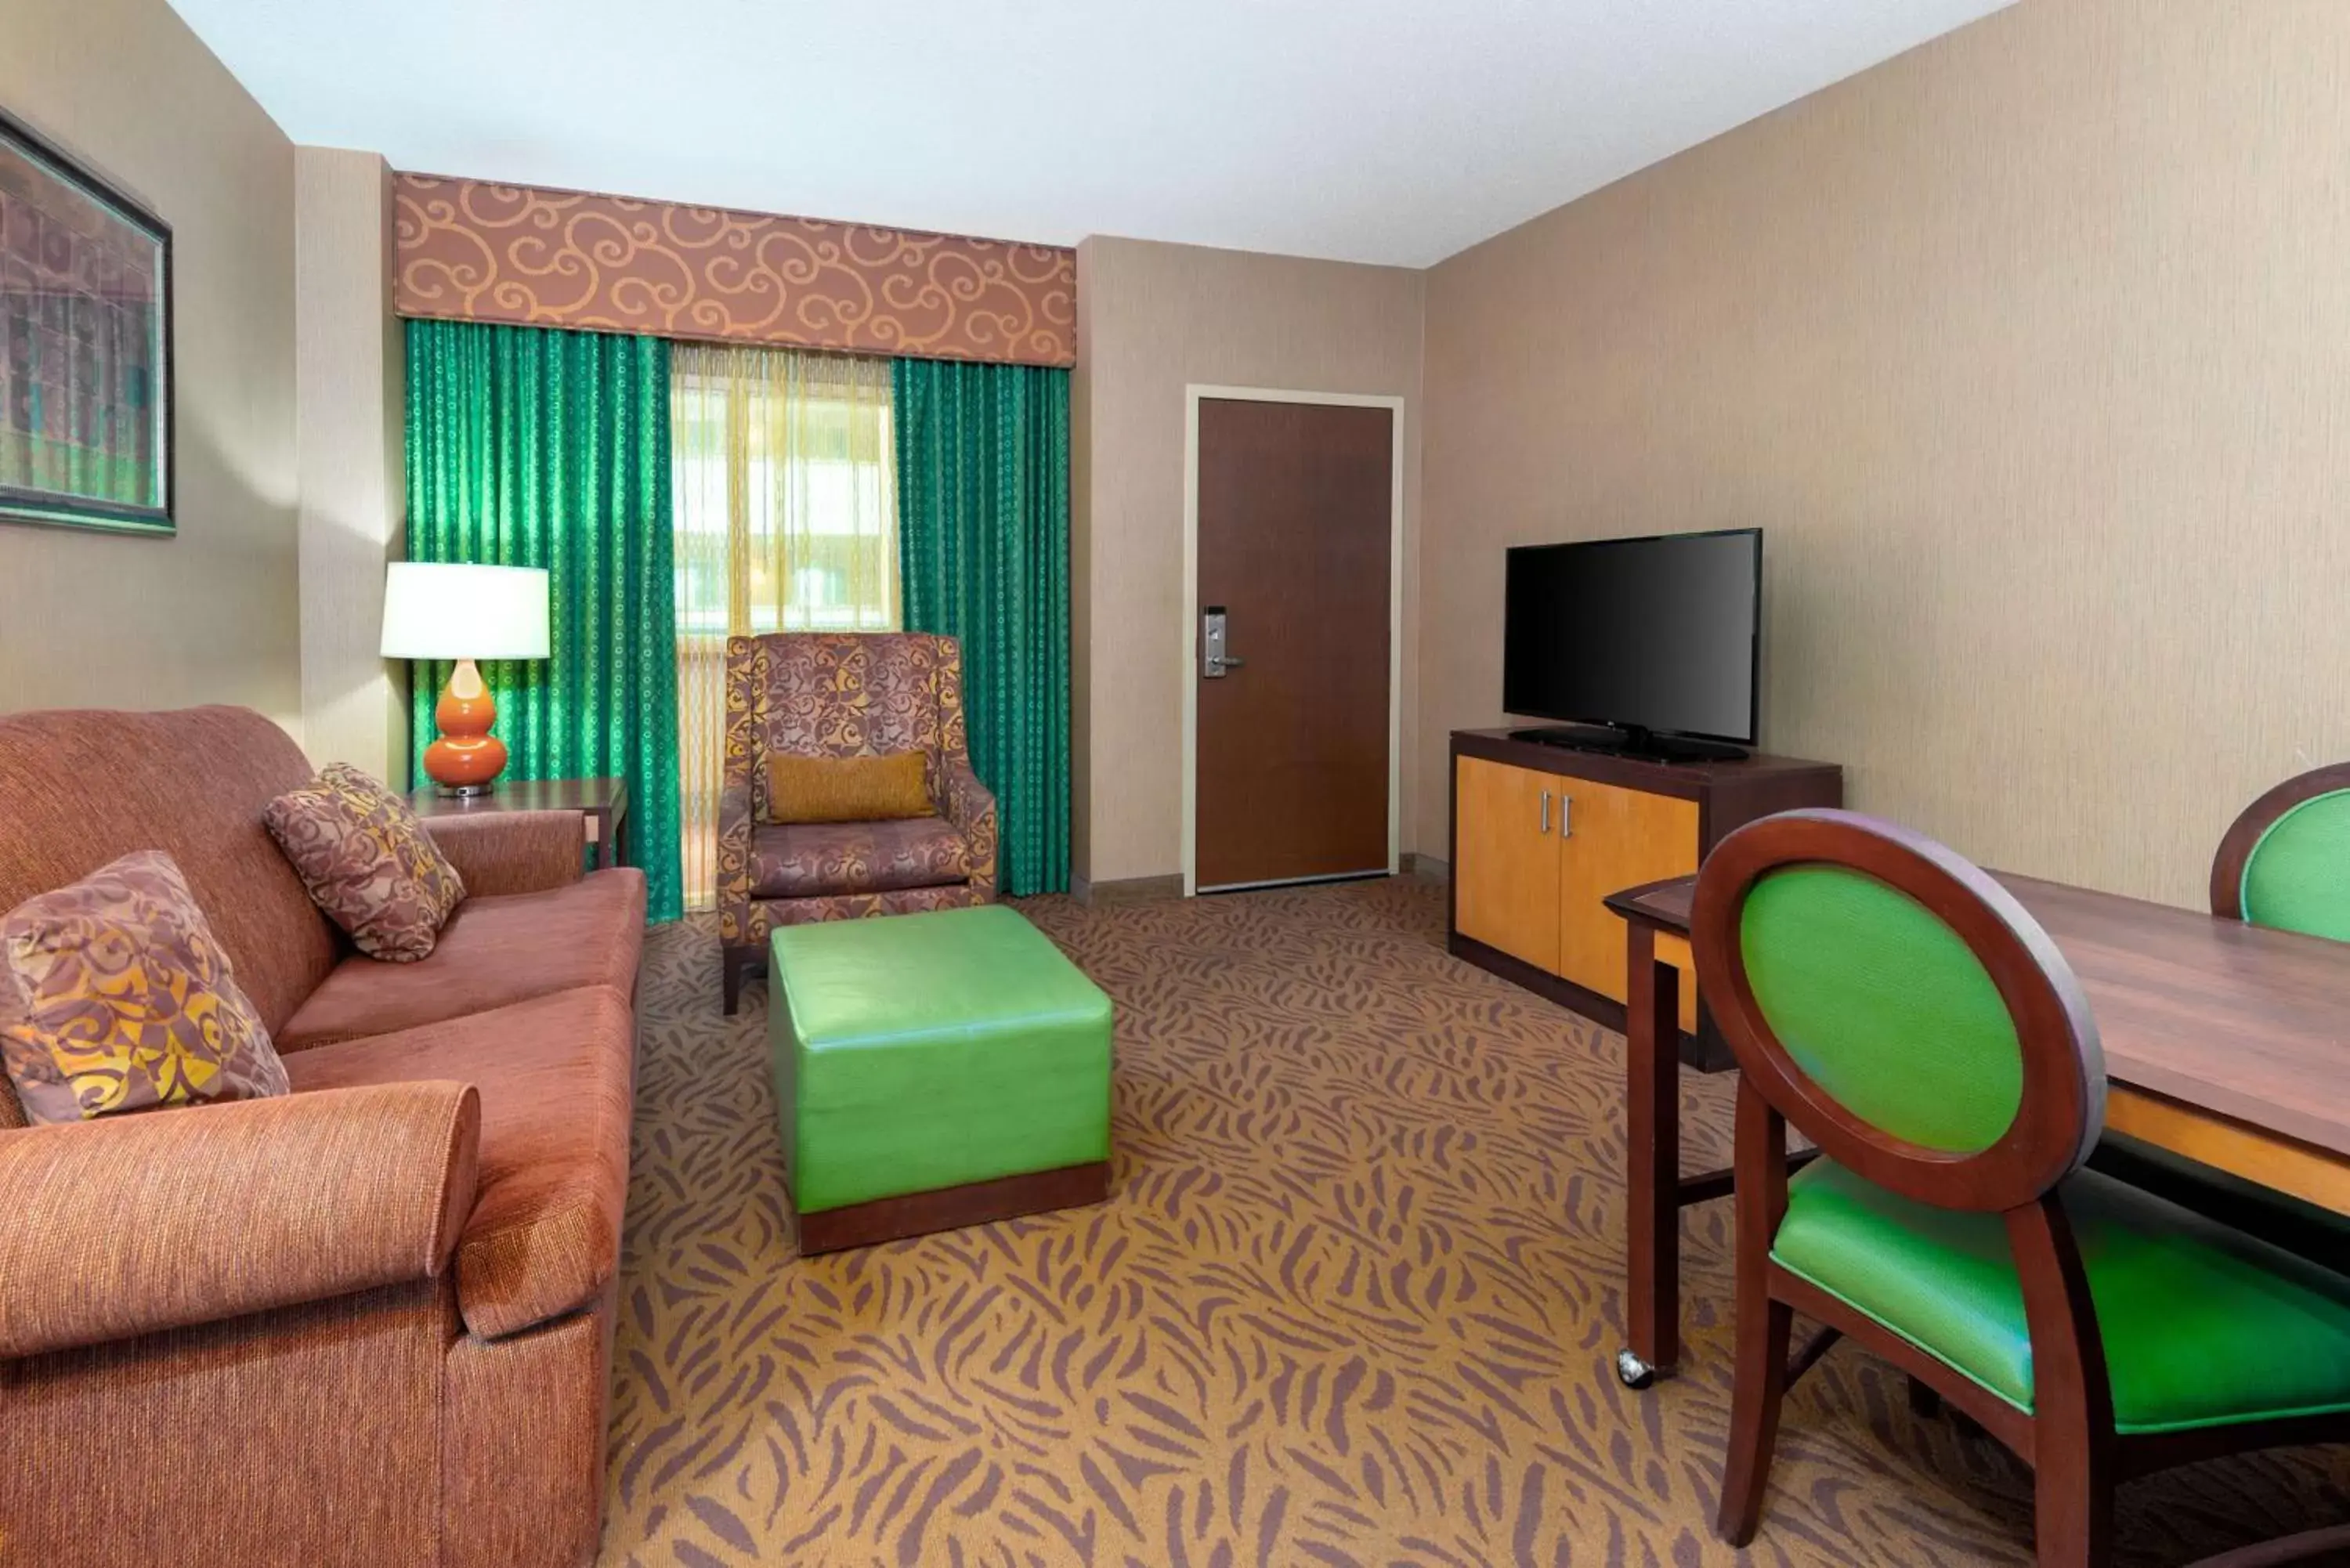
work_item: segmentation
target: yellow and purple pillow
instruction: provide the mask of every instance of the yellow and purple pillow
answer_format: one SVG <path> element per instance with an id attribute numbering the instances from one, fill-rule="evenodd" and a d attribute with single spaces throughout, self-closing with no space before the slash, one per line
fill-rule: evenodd
<path id="1" fill-rule="evenodd" d="M 287 1075 L 257 1012 L 239 986 L 181 871 L 169 854 L 154 849 L 128 855 L 66 888 L 36 896 L 0 918 L 0 1057 L 26 1118 L 35 1123 L 68 1123 L 159 1107 L 274 1096 L 287 1093 Z"/>

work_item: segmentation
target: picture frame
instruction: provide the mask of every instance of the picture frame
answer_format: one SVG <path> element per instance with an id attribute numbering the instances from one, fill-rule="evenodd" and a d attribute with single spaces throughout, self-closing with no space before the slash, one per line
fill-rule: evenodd
<path id="1" fill-rule="evenodd" d="M 18 120 L 0 110 L 0 521 L 166 536 L 175 534 L 172 230 L 155 213 Z"/>

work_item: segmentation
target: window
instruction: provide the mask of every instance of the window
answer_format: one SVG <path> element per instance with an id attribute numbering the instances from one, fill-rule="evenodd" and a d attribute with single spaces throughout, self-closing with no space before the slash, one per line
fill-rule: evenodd
<path id="1" fill-rule="evenodd" d="M 687 907 L 712 907 L 717 802 L 723 781 L 724 641 L 731 635 L 806 630 L 886 631 L 900 626 L 890 369 L 889 360 L 764 348 L 678 345 L 672 354 L 673 492 L 680 675 L 680 763 Z"/>

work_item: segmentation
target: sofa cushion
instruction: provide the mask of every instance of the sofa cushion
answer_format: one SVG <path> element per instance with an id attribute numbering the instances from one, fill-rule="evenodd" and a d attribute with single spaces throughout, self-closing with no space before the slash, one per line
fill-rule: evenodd
<path id="1" fill-rule="evenodd" d="M 295 1093 L 374 1084 L 439 1079 L 472 1083 L 480 1093 L 479 1190 L 456 1250 L 459 1309 L 469 1329 L 484 1338 L 514 1334 L 594 1302 L 616 1271 L 628 1178 L 635 1030 L 625 992 L 596 985 L 382 1036 L 350 1040 L 297 1054 L 286 1062 Z"/>
<path id="2" fill-rule="evenodd" d="M 158 848 L 172 855 L 263 1023 L 274 1034 L 338 962 L 339 935 L 317 908 L 262 823 L 269 800 L 310 780 L 314 770 L 292 739 L 266 716 L 243 708 L 208 707 L 163 712 L 66 710 L 0 715 L 0 910 L 73 882 L 128 853 Z"/>
<path id="3" fill-rule="evenodd" d="M 425 831 L 406 802 L 364 773 L 346 763 L 327 766 L 312 784 L 273 799 L 264 813 L 265 824 L 318 905 L 369 958 L 401 963 L 417 962 L 432 953 L 439 932 L 467 891 L 456 872 Z"/>
<path id="4" fill-rule="evenodd" d="M 152 850 L 127 855 L 68 886 L 36 896 L 0 918 L 0 1054 L 26 1115 L 36 1122 L 67 1123 L 169 1106 L 268 1097 L 286 1093 L 287 1079 L 277 1053 L 171 856 Z"/>
<path id="5" fill-rule="evenodd" d="M 969 850 L 962 833 L 935 815 L 900 820 L 759 826 L 754 830 L 751 855 L 751 896 L 759 898 L 804 898 L 950 886 L 969 879 Z"/>
<path id="6" fill-rule="evenodd" d="M 384 964 L 360 956 L 346 960 L 276 1034 L 280 1048 L 294 1052 L 354 1037 L 389 1033 L 588 985 L 612 986 L 624 999 L 632 995 L 646 909 L 646 880 L 635 867 L 598 871 L 567 886 L 539 892 L 469 899 L 451 918 L 430 957 L 413 964 Z"/>

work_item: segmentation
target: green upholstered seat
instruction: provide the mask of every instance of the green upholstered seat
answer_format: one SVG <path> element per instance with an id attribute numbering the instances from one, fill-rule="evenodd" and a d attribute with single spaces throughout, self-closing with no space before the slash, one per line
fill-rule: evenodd
<path id="1" fill-rule="evenodd" d="M 2211 1219 L 2342 1272 L 2350 1272 L 2350 1219 L 2137 1138 L 2107 1131 L 2090 1160 L 2095 1169 L 2187 1207 Z"/>
<path id="2" fill-rule="evenodd" d="M 795 1209 L 804 1215 L 875 1199 L 1107 1160 L 1109 1147 L 1112 1008 L 1109 999 L 1019 914 L 1000 905 L 789 927 L 773 933 L 770 1038 L 783 1144 Z"/>
<path id="3" fill-rule="evenodd" d="M 2065 1180 L 2061 1198 L 2077 1237 L 2100 1328 L 2118 1431 L 2165 1432 L 2303 1413 L 2350 1411 L 2350 1279 L 2119 1181 L 2084 1169 Z M 1790 1179 L 1788 1210 L 1772 1248 L 1776 1261 L 2021 1409 L 2033 1408 L 2032 1355 L 2022 1295 L 2000 1216 L 1911 1203 L 1822 1159 Z"/>

